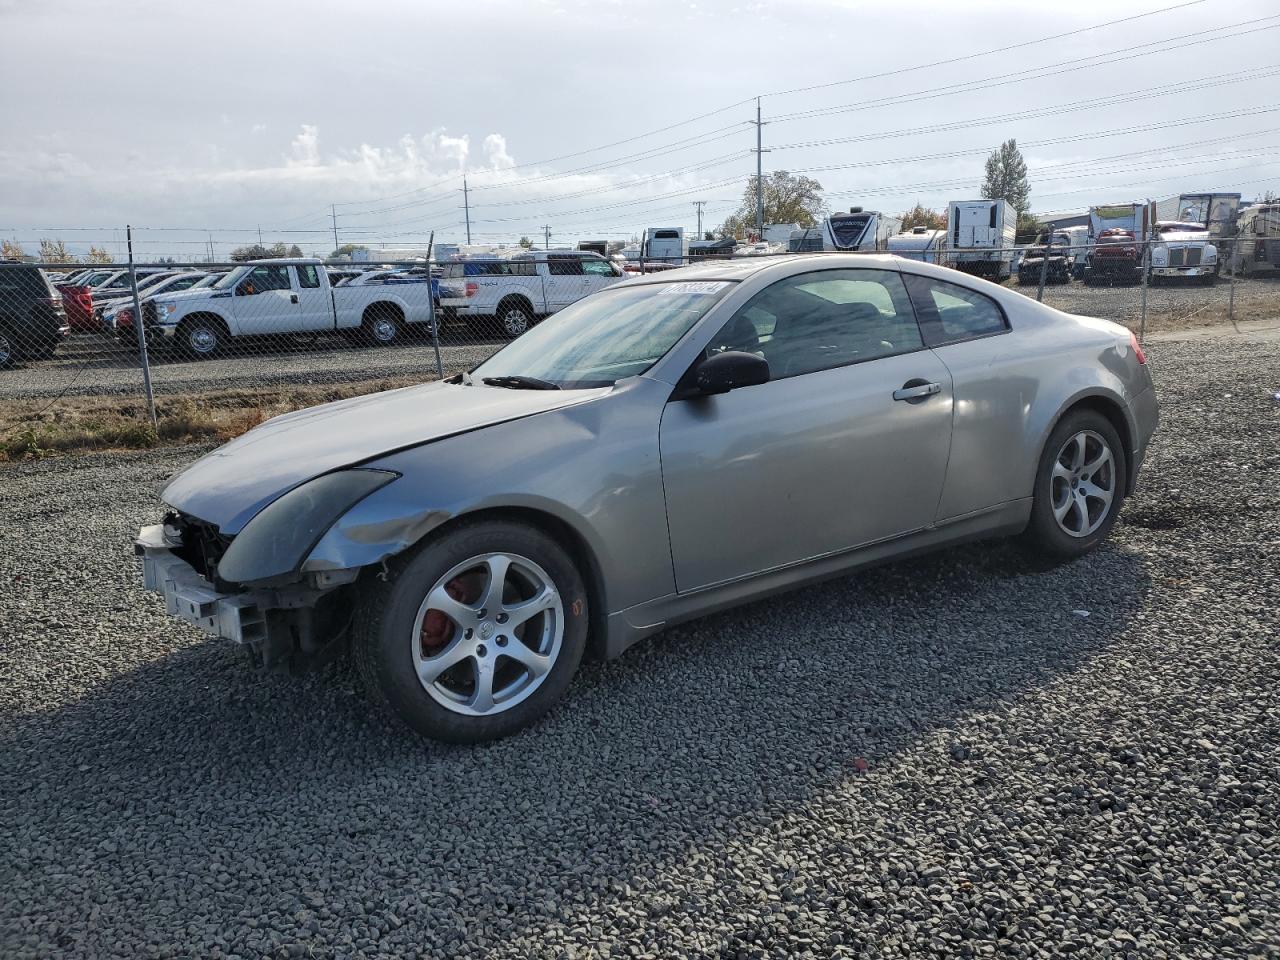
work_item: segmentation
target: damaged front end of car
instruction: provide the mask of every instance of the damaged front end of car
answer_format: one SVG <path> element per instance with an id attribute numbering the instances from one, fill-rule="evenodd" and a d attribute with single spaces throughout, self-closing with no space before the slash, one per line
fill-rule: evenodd
<path id="1" fill-rule="evenodd" d="M 262 667 L 299 669 L 325 662 L 342 648 L 353 607 L 347 588 L 359 578 L 360 567 L 303 572 L 303 563 L 324 534 L 353 506 L 398 477 L 397 472 L 349 468 L 325 474 L 293 488 L 265 506 L 234 536 L 224 535 L 215 524 L 173 509 L 160 524 L 142 528 L 134 542 L 145 588 L 164 596 L 167 613 L 191 623 L 206 634 L 241 644 Z"/>

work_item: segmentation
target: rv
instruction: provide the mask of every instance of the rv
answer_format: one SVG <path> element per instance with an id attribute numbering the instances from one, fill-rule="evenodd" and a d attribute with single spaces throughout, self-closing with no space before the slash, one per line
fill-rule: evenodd
<path id="1" fill-rule="evenodd" d="M 1273 275 L 1280 271 L 1280 203 L 1265 203 L 1249 207 L 1240 213 L 1238 220 L 1238 236 L 1233 260 L 1235 272 L 1248 276 L 1269 274 Z"/>
<path id="2" fill-rule="evenodd" d="M 875 211 L 864 211 L 862 207 L 851 207 L 848 213 L 835 213 L 828 217 L 821 225 L 822 249 L 830 251 L 853 252 L 885 251 L 889 239 L 901 230 L 901 220 Z M 788 248 L 792 244 L 789 237 Z"/>
<path id="3" fill-rule="evenodd" d="M 801 253 L 820 252 L 824 249 L 823 242 L 824 229 L 820 226 L 793 230 L 789 235 L 787 243 L 787 250 L 791 253 Z"/>
<path id="4" fill-rule="evenodd" d="M 999 281 L 1007 279 L 1011 273 L 1014 253 L 1017 215 L 1012 205 L 1004 199 L 985 199 L 973 201 L 951 201 L 948 206 L 948 264 L 957 269 Z"/>
<path id="5" fill-rule="evenodd" d="M 592 252 L 596 253 L 605 258 L 609 257 L 609 242 L 605 240 L 586 240 L 577 242 L 576 249 L 579 251 Z"/>
<path id="6" fill-rule="evenodd" d="M 647 228 L 642 243 L 641 254 L 642 258 L 656 260 L 672 266 L 683 265 L 688 253 L 688 249 L 683 227 L 668 227 L 666 228 Z"/>
<path id="7" fill-rule="evenodd" d="M 946 242 L 946 230 L 933 229 L 923 226 L 916 226 L 909 231 L 903 232 L 889 238 L 887 245 L 887 252 L 905 258 L 935 264 L 944 262 L 944 253 Z"/>

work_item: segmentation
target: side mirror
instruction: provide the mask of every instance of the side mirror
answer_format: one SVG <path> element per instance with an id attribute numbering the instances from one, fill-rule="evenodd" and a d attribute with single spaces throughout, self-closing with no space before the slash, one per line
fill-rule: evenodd
<path id="1" fill-rule="evenodd" d="M 694 370 L 694 384 L 698 392 L 704 395 L 714 395 L 723 394 L 737 388 L 767 383 L 771 377 L 768 361 L 754 354 L 741 351 L 726 351 L 706 358 Z"/>

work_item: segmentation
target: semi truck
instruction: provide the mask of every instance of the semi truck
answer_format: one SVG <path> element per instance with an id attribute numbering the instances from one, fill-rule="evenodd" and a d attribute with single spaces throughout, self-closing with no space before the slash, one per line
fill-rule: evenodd
<path id="1" fill-rule="evenodd" d="M 1142 278 L 1143 244 L 1149 237 L 1156 221 L 1154 207 L 1144 202 L 1097 205 L 1089 208 L 1089 244 L 1083 276 L 1086 285 L 1117 282 L 1140 282 Z"/>
<path id="2" fill-rule="evenodd" d="M 951 201 L 948 206 L 948 266 L 1000 282 L 1010 276 L 1014 254 L 1017 219 L 1016 209 L 1007 201 L 999 198 L 963 201 Z"/>

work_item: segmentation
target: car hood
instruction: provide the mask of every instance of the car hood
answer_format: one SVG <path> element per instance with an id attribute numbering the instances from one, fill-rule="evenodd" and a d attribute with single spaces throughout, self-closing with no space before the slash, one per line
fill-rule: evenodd
<path id="1" fill-rule="evenodd" d="M 216 291 L 208 287 L 175 291 L 164 291 L 148 295 L 144 292 L 141 298 L 162 302 L 170 302 L 207 297 L 215 293 L 221 293 L 225 291 Z"/>
<path id="2" fill-rule="evenodd" d="M 223 534 L 234 535 L 263 507 L 294 487 L 321 474 L 360 463 L 399 450 L 496 424 L 596 399 L 610 392 L 609 388 L 562 391 L 522 390 L 439 382 L 334 402 L 277 417 L 205 456 L 174 478 L 160 495 L 166 504 L 218 527 Z"/>

